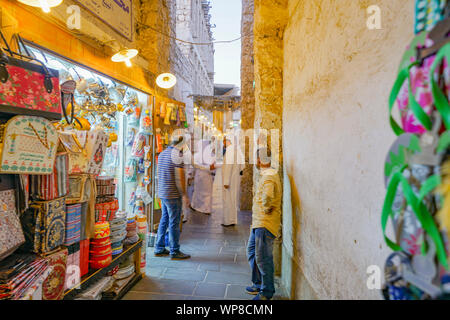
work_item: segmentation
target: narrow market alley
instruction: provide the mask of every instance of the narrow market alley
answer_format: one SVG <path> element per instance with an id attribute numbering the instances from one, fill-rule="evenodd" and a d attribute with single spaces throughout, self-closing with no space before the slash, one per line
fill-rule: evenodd
<path id="1" fill-rule="evenodd" d="M 154 248 L 147 248 L 147 259 L 146 276 L 123 298 L 131 300 L 248 300 L 253 296 L 246 293 L 245 289 L 248 285 L 251 274 L 246 255 L 246 245 L 248 240 L 251 220 L 251 212 L 240 212 L 238 216 L 238 226 L 225 228 L 220 225 L 222 217 L 208 216 L 199 213 L 191 212 L 189 221 L 184 224 L 180 241 L 182 251 L 192 254 L 191 259 L 182 261 L 173 261 L 168 257 L 153 257 Z M 277 294 L 273 299 L 282 299 L 284 293 L 281 288 L 277 288 Z"/>

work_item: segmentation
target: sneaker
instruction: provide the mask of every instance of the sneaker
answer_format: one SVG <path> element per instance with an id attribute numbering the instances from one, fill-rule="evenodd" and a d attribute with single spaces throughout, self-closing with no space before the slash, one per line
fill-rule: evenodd
<path id="1" fill-rule="evenodd" d="M 167 256 L 171 253 L 166 249 L 165 249 L 161 252 L 156 252 L 155 251 L 154 256 L 159 257 Z"/>
<path id="2" fill-rule="evenodd" d="M 260 293 L 259 293 L 251 300 L 271 300 L 271 297 L 270 299 L 264 296 Z"/>
<path id="3" fill-rule="evenodd" d="M 246 288 L 246 292 L 251 295 L 256 295 L 260 292 L 260 288 L 254 285 L 252 286 L 250 286 Z"/>
<path id="4" fill-rule="evenodd" d="M 226 224 L 221 224 L 221 226 L 226 227 L 234 227 L 235 225 L 236 224 L 224 225 Z"/>
<path id="5" fill-rule="evenodd" d="M 191 258 L 191 256 L 187 254 L 185 254 L 180 251 L 179 251 L 174 254 L 169 255 L 171 256 L 171 260 L 183 260 Z"/>

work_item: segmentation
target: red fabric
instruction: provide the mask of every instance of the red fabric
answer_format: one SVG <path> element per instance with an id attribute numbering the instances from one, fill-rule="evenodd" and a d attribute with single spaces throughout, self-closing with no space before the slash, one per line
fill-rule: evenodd
<path id="1" fill-rule="evenodd" d="M 80 276 L 83 276 L 87 274 L 89 270 L 89 239 L 87 239 L 80 242 Z"/>
<path id="2" fill-rule="evenodd" d="M 0 104 L 27 109 L 58 113 L 62 113 L 61 104 L 61 93 L 59 83 L 59 79 L 55 77 L 51 79 L 53 85 L 53 89 L 51 93 L 47 92 L 44 86 L 44 75 L 38 72 L 34 72 L 20 67 L 9 65 L 5 65 L 9 75 L 7 82 L 0 85 Z"/>

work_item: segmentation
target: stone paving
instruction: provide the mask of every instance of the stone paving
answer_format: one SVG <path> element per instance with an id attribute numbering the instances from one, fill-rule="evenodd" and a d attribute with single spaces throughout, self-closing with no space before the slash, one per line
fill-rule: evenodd
<path id="1" fill-rule="evenodd" d="M 192 212 L 188 222 L 184 224 L 180 242 L 182 251 L 192 255 L 192 259 L 181 261 L 173 261 L 168 257 L 154 257 L 152 248 L 147 249 L 148 259 L 147 257 L 146 277 L 137 284 L 131 290 L 123 299 L 130 300 L 248 300 L 254 297 L 245 293 L 245 287 L 251 284 L 251 274 L 246 255 L 246 247 L 249 235 L 251 220 L 251 212 L 239 212 L 238 226 L 226 228 L 221 226 L 221 217 L 209 216 Z"/>

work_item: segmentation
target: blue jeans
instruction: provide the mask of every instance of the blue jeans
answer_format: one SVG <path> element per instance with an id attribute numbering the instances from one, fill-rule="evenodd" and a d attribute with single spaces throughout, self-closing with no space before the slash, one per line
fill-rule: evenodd
<path id="1" fill-rule="evenodd" d="M 166 246 L 170 244 L 170 254 L 176 254 L 180 249 L 179 241 L 180 235 L 180 224 L 182 208 L 182 198 L 176 199 L 161 199 L 161 204 L 162 214 L 158 229 L 156 245 L 155 246 L 155 253 L 157 254 L 163 252 Z M 166 242 L 166 235 L 167 229 L 169 236 L 169 243 Z"/>
<path id="2" fill-rule="evenodd" d="M 273 242 L 276 237 L 265 228 L 257 228 L 251 230 L 247 251 L 247 256 L 252 272 L 252 281 L 254 286 L 260 289 L 260 293 L 265 297 L 271 299 L 275 293 L 274 282 L 274 273 L 273 250 Z"/>

